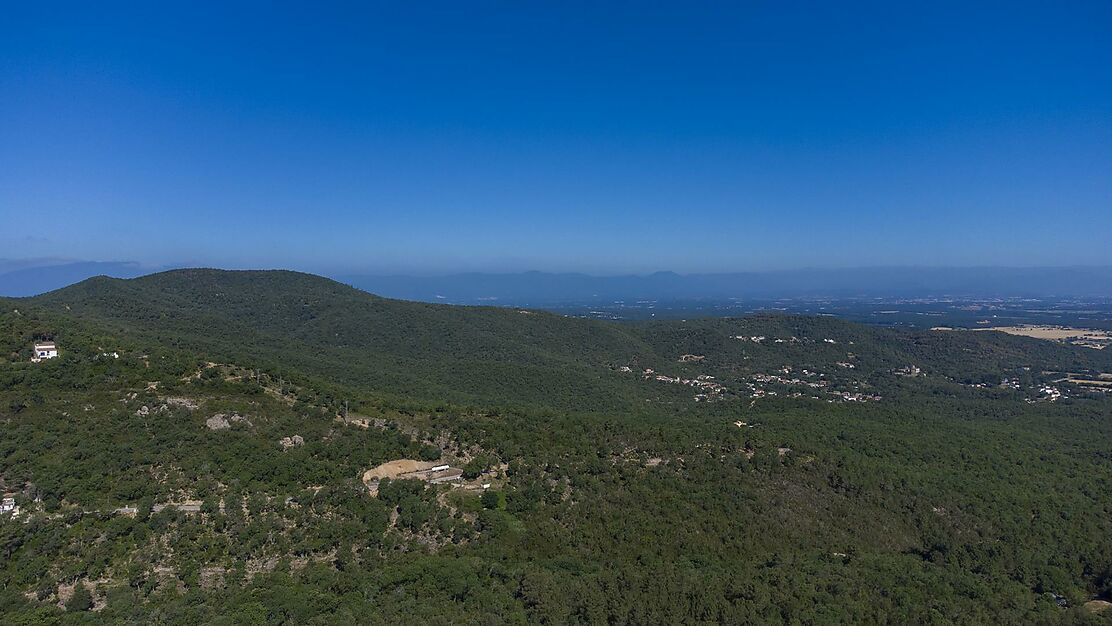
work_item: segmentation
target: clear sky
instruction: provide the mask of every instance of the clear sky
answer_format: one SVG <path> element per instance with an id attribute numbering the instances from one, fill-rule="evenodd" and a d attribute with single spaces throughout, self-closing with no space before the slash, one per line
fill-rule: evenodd
<path id="1" fill-rule="evenodd" d="M 0 258 L 51 257 L 244 267 L 286 267 L 325 272 L 578 270 L 601 274 L 669 269 L 682 272 L 888 265 L 1055 265 L 1112 263 L 1112 2 L 691 3 L 459 2 L 343 5 L 260 3 L 229 10 L 225 3 L 8 3 L 0 20 Z"/>

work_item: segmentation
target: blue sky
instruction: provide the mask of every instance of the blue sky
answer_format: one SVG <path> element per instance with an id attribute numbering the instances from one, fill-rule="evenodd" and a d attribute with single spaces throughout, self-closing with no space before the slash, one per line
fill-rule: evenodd
<path id="1" fill-rule="evenodd" d="M 18 3 L 0 21 L 0 258 L 50 257 L 243 267 L 286 267 L 323 272 L 409 272 L 571 270 L 603 274 L 667 269 L 683 272 L 889 265 L 1047 265 L 1112 263 L 1112 3 L 811 3 L 406 3 L 317 6 L 275 3 L 197 4 Z"/>

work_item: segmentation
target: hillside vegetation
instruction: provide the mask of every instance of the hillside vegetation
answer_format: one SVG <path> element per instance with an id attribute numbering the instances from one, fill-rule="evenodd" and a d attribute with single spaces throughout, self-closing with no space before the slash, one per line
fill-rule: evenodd
<path id="1" fill-rule="evenodd" d="M 98 278 L 36 298 L 0 300 L 0 482 L 21 510 L 0 516 L 0 609 L 7 623 L 118 623 L 961 624 L 1109 624 L 1112 611 L 1095 612 L 1085 604 L 1112 596 L 1112 395 L 1062 380 L 1062 373 L 1111 373 L 1112 353 L 993 333 L 928 333 L 868 327 L 831 319 L 780 316 L 622 324 L 566 318 L 541 312 L 419 304 L 380 298 L 322 278 L 298 273 L 183 270 L 129 280 Z M 464 467 L 464 484 L 383 479 L 373 496 L 361 479 L 365 470 L 399 458 Z M 30 364 L 30 344 L 47 337 L 60 343 L 61 357 Z"/>
<path id="2" fill-rule="evenodd" d="M 564 400 L 584 393 L 594 403 L 606 403 L 611 389 L 594 365 L 625 360 L 649 349 L 636 334 L 623 327 L 590 323 L 540 312 L 421 304 L 384 299 L 319 277 L 291 272 L 232 272 L 208 270 L 182 270 L 130 280 L 98 278 L 31 300 L 35 304 L 129 333 L 232 357 L 248 356 L 296 371 L 312 372 L 389 394 L 463 400 L 499 398 L 524 403 Z"/>

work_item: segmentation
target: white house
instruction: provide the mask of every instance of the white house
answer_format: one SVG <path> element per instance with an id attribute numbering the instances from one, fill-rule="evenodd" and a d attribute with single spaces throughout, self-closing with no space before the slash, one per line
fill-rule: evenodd
<path id="1" fill-rule="evenodd" d="M 58 356 L 58 350 L 56 344 L 53 342 L 36 342 L 33 347 L 34 353 L 32 358 L 32 362 L 39 362 L 44 359 L 50 359 Z"/>

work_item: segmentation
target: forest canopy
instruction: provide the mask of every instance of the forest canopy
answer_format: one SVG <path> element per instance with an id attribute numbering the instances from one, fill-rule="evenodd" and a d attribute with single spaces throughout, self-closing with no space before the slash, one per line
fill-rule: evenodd
<path id="1" fill-rule="evenodd" d="M 864 326 L 827 318 L 778 316 L 618 324 L 512 309 L 438 306 L 382 299 L 327 280 L 296 273 L 183 270 L 131 280 L 97 279 L 33 299 L 0 300 L 0 485 L 18 510 L 0 513 L 0 609 L 6 623 L 412 623 L 1063 624 L 1112 622 L 1112 549 L 1112 395 L 1065 376 L 1112 374 L 1112 352 L 989 333 L 936 333 Z M 31 364 L 30 345 L 46 338 L 59 344 L 60 357 Z M 387 476 L 366 473 L 394 462 L 409 469 Z"/>

